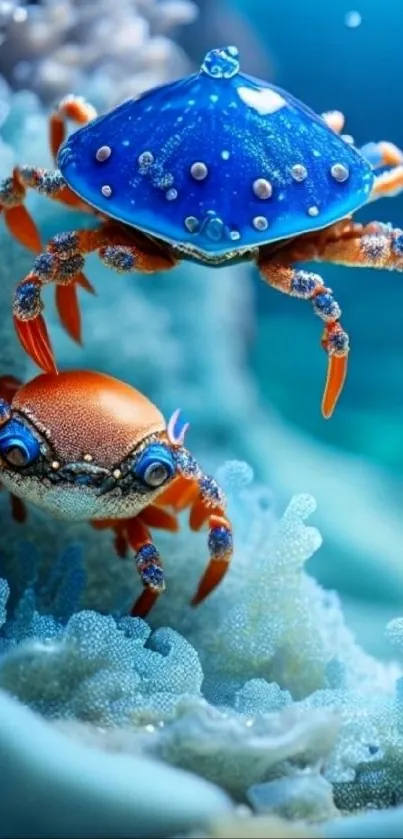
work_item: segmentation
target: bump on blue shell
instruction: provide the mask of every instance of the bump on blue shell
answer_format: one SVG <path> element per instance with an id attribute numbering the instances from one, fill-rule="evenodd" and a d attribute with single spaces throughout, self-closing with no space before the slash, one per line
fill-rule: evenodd
<path id="1" fill-rule="evenodd" d="M 24 462 L 21 463 L 21 467 L 31 465 L 40 455 L 40 445 L 38 441 L 24 423 L 16 419 L 11 419 L 5 425 L 0 428 L 0 455 L 7 459 L 7 453 L 12 449 L 18 449 L 22 456 Z"/>
<path id="2" fill-rule="evenodd" d="M 175 470 L 175 464 L 170 450 L 165 446 L 155 443 L 157 444 L 150 444 L 141 454 L 134 466 L 134 470 L 137 477 L 145 483 L 147 483 L 146 474 L 149 468 L 155 466 L 164 466 L 167 471 L 167 476 L 166 480 L 173 477 Z"/>
<path id="3" fill-rule="evenodd" d="M 327 127 L 321 118 L 291 95 L 274 86 L 240 73 L 237 48 L 230 47 L 208 53 L 199 72 L 182 80 L 150 90 L 135 100 L 130 100 L 71 135 L 59 152 L 58 165 L 71 188 L 93 206 L 106 214 L 178 247 L 196 258 L 214 261 L 278 240 L 325 227 L 352 212 L 367 201 L 373 182 L 372 166 L 357 150 Z M 337 163 L 348 172 L 344 181 L 336 179 L 331 170 Z M 263 198 L 256 193 L 255 181 L 263 180 L 270 184 Z M 291 175 L 295 165 L 306 167 L 306 177 L 299 180 Z"/>

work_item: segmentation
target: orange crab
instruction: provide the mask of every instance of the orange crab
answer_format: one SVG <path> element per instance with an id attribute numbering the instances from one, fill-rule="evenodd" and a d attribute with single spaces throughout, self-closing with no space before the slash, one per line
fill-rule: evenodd
<path id="1" fill-rule="evenodd" d="M 0 379 L 0 481 L 12 493 L 14 517 L 24 519 L 24 501 L 29 501 L 58 518 L 79 521 L 88 520 L 97 528 L 112 528 L 115 533 L 115 547 L 118 555 L 125 556 L 130 547 L 135 553 L 135 562 L 145 589 L 132 608 L 132 615 L 146 616 L 165 586 L 162 563 L 148 528 L 178 529 L 177 514 L 189 506 L 191 529 L 198 530 L 207 522 L 210 561 L 191 604 L 196 606 L 219 584 L 227 571 L 232 554 L 232 530 L 225 513 L 224 495 L 215 480 L 203 472 L 192 455 L 183 445 L 187 428 L 177 411 L 167 424 L 155 404 L 131 386 L 108 376 L 90 371 L 70 371 L 57 374 L 42 374 L 23 386 L 11 376 Z"/>

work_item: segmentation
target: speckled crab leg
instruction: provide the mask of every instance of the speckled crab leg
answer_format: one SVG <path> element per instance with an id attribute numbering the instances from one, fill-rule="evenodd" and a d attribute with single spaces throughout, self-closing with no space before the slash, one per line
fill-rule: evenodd
<path id="1" fill-rule="evenodd" d="M 403 162 L 403 151 L 393 143 L 389 141 L 380 141 L 378 142 L 368 142 L 358 149 L 360 154 L 370 163 L 374 170 L 385 167 L 395 167 L 400 166 Z M 321 113 L 322 118 L 326 124 L 330 128 L 336 133 L 340 135 L 343 130 L 345 123 L 345 117 L 343 113 L 336 110 Z M 347 140 L 353 143 L 353 139 L 348 137 L 348 135 L 342 135 Z"/>
<path id="2" fill-rule="evenodd" d="M 19 243 L 35 253 L 39 253 L 42 247 L 40 234 L 36 225 L 30 214 L 24 205 L 27 189 L 32 189 L 49 198 L 78 209 L 93 213 L 93 209 L 80 199 L 68 188 L 62 175 L 58 170 L 53 171 L 34 167 L 22 166 L 24 167 L 15 167 L 11 176 L 0 181 L 0 213 L 4 214 L 5 223 L 12 234 Z"/>
<path id="3" fill-rule="evenodd" d="M 376 177 L 371 193 L 368 200 L 370 202 L 387 197 L 394 197 L 403 191 L 403 165 L 399 165 L 389 170 L 385 171 L 380 175 Z"/>
<path id="4" fill-rule="evenodd" d="M 42 246 L 39 232 L 34 221 L 24 205 L 27 189 L 32 189 L 52 199 L 76 209 L 91 213 L 96 213 L 89 205 L 70 190 L 59 170 L 54 171 L 36 167 L 22 166 L 15 167 L 11 176 L 0 182 L 0 212 L 4 213 L 5 221 L 11 233 L 21 244 L 34 252 L 40 252 Z M 59 149 L 66 136 L 66 124 L 69 119 L 79 125 L 84 125 L 97 116 L 95 109 L 81 97 L 69 96 L 63 99 L 50 119 L 49 141 L 52 153 L 55 159 Z"/>
<path id="5" fill-rule="evenodd" d="M 129 545 L 135 552 L 136 567 L 140 575 L 144 590 L 131 609 L 131 615 L 141 617 L 145 617 L 165 588 L 165 582 L 161 559 L 151 537 L 149 530 L 141 521 L 138 516 L 127 523 L 127 534 Z"/>
<path id="6" fill-rule="evenodd" d="M 325 323 L 325 327 L 322 337 L 322 346 L 328 354 L 328 365 L 327 378 L 322 403 L 322 412 L 325 418 L 329 418 L 333 412 L 344 385 L 347 371 L 347 362 L 349 350 L 349 337 L 340 324 L 341 309 L 336 301 L 330 288 L 325 287 L 323 280 L 318 274 L 293 268 L 287 264 L 278 263 L 267 261 L 260 261 L 259 268 L 263 279 L 271 286 L 288 295 L 311 301 L 315 312 Z"/>
<path id="7" fill-rule="evenodd" d="M 126 558 L 130 547 L 135 551 L 136 565 L 142 580 L 145 589 L 131 609 L 131 615 L 145 617 L 151 609 L 165 586 L 161 560 L 152 540 L 149 527 L 177 532 L 179 528 L 177 517 L 157 504 L 152 504 L 147 507 L 136 517 L 124 519 L 95 520 L 90 523 L 97 530 L 111 529 L 115 532 L 114 545 L 117 555 L 122 558 Z"/>
<path id="8" fill-rule="evenodd" d="M 361 232 L 354 236 L 342 237 L 330 240 L 323 244 L 315 256 L 317 260 L 349 266 L 403 271 L 403 230 L 380 222 L 371 222 L 368 226 L 364 227 Z"/>
<path id="9" fill-rule="evenodd" d="M 94 291 L 83 273 L 85 255 L 97 251 L 105 264 L 119 272 L 132 272 L 137 270 L 143 273 L 150 273 L 175 267 L 176 261 L 170 253 L 157 250 L 143 237 L 134 235 L 125 242 L 124 232 L 112 223 L 106 223 L 95 230 L 74 231 L 57 235 L 50 240 L 45 251 L 37 256 L 32 270 L 16 288 L 13 305 L 14 323 L 21 343 L 30 358 L 45 372 L 57 372 L 53 351 L 43 316 L 42 286 L 52 283 L 56 284 L 56 303 L 62 323 L 69 335 L 78 342 L 82 340 L 79 308 L 77 296 L 77 286 L 81 285 L 89 291 Z"/>
<path id="10" fill-rule="evenodd" d="M 360 148 L 360 152 L 372 166 L 374 170 L 385 167 L 395 167 L 400 166 L 403 162 L 403 153 L 401 149 L 394 144 L 388 141 L 381 141 L 376 143 L 372 142 L 366 144 Z"/>
<path id="11" fill-rule="evenodd" d="M 81 96 L 68 95 L 61 100 L 55 112 L 51 115 L 49 129 L 49 140 L 52 153 L 56 160 L 59 149 L 65 139 L 67 133 L 66 128 L 67 121 L 71 121 L 79 126 L 83 126 L 97 117 L 97 113 L 94 107 Z"/>
<path id="12" fill-rule="evenodd" d="M 330 356 L 329 373 L 322 408 L 324 415 L 329 417 L 333 411 L 345 379 L 348 348 L 348 337 L 338 322 L 340 310 L 329 289 L 324 288 L 322 279 L 318 275 L 290 268 L 288 262 L 315 261 L 326 262 L 348 266 L 403 271 L 403 230 L 380 222 L 372 222 L 364 226 L 347 220 L 319 232 L 316 236 L 303 237 L 281 252 L 282 265 L 277 266 L 268 262 L 260 266 L 265 280 L 286 293 L 312 300 L 316 313 L 325 320 L 333 315 L 332 319 L 327 322 L 322 343 Z"/>
<path id="13" fill-rule="evenodd" d="M 221 582 L 228 570 L 232 558 L 233 548 L 232 529 L 230 523 L 225 515 L 225 498 L 214 478 L 204 474 L 191 454 L 185 448 L 179 447 L 176 452 L 176 464 L 178 472 L 178 477 L 159 497 L 158 502 L 171 507 L 177 512 L 189 506 L 190 510 L 189 525 L 194 530 L 200 530 L 206 523 L 208 528 L 208 544 L 210 559 L 206 569 L 200 581 L 196 592 L 190 604 L 195 606 L 202 602 Z"/>

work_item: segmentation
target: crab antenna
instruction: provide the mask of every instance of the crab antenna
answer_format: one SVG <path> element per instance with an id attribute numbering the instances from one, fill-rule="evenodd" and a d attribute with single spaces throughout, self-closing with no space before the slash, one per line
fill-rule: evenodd
<path id="1" fill-rule="evenodd" d="M 184 422 L 181 417 L 181 413 L 180 409 L 177 409 L 169 420 L 167 427 L 167 432 L 170 443 L 175 446 L 182 446 L 184 442 L 185 436 L 190 426 L 189 422 Z"/>

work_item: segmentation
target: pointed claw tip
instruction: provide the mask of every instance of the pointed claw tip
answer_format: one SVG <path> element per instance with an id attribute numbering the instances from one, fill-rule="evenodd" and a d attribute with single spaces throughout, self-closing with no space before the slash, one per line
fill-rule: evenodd
<path id="1" fill-rule="evenodd" d="M 196 607 L 201 603 L 203 598 L 202 598 L 196 594 L 192 599 L 190 602 L 190 606 L 194 608 L 195 607 Z"/>
<path id="2" fill-rule="evenodd" d="M 347 373 L 348 355 L 333 355 L 329 356 L 329 364 L 326 384 L 322 402 L 322 413 L 325 419 L 329 419 L 333 414 L 338 401 L 343 389 Z"/>
<path id="3" fill-rule="evenodd" d="M 322 404 L 322 415 L 325 420 L 330 419 L 334 412 L 334 406 L 326 406 Z"/>

